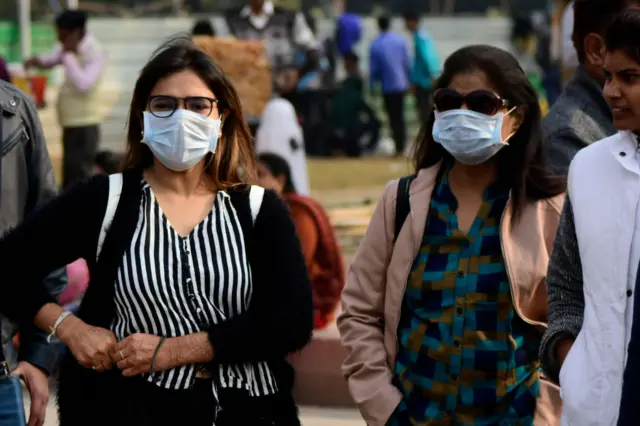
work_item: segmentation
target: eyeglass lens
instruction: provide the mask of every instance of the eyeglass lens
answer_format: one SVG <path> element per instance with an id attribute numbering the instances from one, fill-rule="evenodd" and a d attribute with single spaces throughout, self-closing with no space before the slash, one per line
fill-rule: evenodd
<path id="1" fill-rule="evenodd" d="M 155 116 L 161 118 L 165 118 L 170 116 L 180 107 L 181 99 L 169 96 L 154 96 L 149 103 L 149 111 Z M 205 97 L 188 97 L 181 100 L 184 102 L 184 109 L 197 113 L 206 117 L 210 115 L 213 110 L 215 101 Z"/>

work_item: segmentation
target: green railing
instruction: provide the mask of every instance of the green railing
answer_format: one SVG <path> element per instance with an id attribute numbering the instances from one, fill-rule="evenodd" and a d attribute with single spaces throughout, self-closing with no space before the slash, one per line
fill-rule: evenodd
<path id="1" fill-rule="evenodd" d="M 19 27 L 16 23 L 9 21 L 0 21 L 0 55 L 9 63 L 21 63 L 26 58 L 22 58 L 20 43 L 20 32 Z M 31 52 L 35 55 L 44 53 L 50 51 L 56 42 L 56 35 L 53 26 L 49 23 L 38 23 L 34 22 L 31 26 Z"/>

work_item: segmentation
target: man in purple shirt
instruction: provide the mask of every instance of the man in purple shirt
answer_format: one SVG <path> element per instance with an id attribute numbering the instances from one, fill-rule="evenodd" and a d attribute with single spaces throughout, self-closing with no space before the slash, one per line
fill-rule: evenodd
<path id="1" fill-rule="evenodd" d="M 378 20 L 378 25 L 381 33 L 370 45 L 370 78 L 371 92 L 375 94 L 378 84 L 380 85 L 385 107 L 396 149 L 396 156 L 403 156 L 406 142 L 406 126 L 404 114 L 404 99 L 409 87 L 409 77 L 411 70 L 411 66 L 407 41 L 400 35 L 390 31 L 390 18 L 382 16 Z"/>
<path id="2" fill-rule="evenodd" d="M 336 39 L 340 56 L 343 57 L 354 50 L 355 45 L 361 40 L 362 32 L 362 26 L 359 15 L 347 12 L 340 16 L 337 22 L 337 30 Z"/>

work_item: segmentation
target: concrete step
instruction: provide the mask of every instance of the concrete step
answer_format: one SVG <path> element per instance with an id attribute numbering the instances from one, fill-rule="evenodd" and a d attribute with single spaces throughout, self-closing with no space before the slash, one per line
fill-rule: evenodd
<path id="1" fill-rule="evenodd" d="M 361 417 L 359 411 L 354 409 L 315 407 L 302 406 L 300 410 L 302 425 L 305 426 L 365 426 L 365 422 Z"/>
<path id="2" fill-rule="evenodd" d="M 290 356 L 289 360 L 296 371 L 296 382 L 294 388 L 294 396 L 299 405 L 346 407 L 354 407 L 353 400 L 349 394 L 347 384 L 341 371 L 341 366 L 346 354 L 340 342 L 340 337 L 336 326 L 333 322 L 327 329 L 315 331 L 311 342 L 300 352 Z"/>

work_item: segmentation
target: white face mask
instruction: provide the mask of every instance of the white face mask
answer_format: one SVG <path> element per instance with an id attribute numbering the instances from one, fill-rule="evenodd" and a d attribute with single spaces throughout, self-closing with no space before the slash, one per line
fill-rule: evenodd
<path id="1" fill-rule="evenodd" d="M 143 138 L 141 142 L 146 144 L 158 160 L 169 169 L 178 172 L 190 169 L 203 159 L 206 154 L 215 152 L 217 145 L 219 131 L 221 123 L 221 119 L 212 119 L 188 110 L 178 109 L 170 117 L 164 118 L 157 117 L 147 111 L 143 112 L 144 124 Z"/>
<path id="2" fill-rule="evenodd" d="M 483 163 L 493 157 L 503 148 L 509 144 L 502 140 L 502 126 L 505 113 L 501 112 L 491 116 L 469 110 L 457 109 L 443 112 L 435 112 L 435 121 L 432 132 L 433 139 L 439 143 L 460 163 L 468 165 L 475 165 Z"/>

